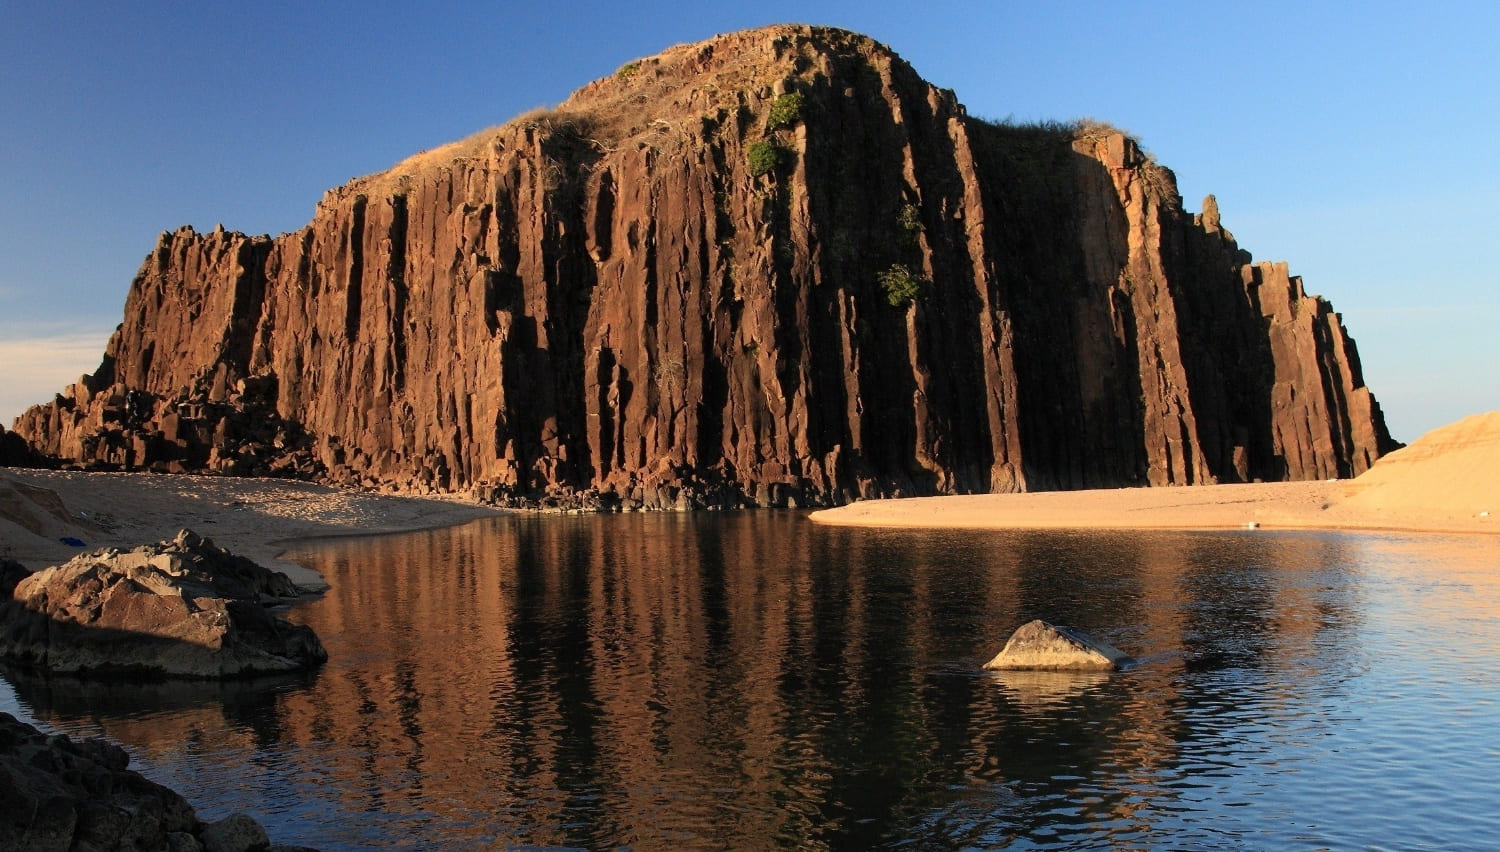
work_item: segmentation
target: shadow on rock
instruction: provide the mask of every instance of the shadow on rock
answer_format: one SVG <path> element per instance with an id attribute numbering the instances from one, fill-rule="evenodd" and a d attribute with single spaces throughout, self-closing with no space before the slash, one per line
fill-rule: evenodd
<path id="1" fill-rule="evenodd" d="M 49 735 L 0 712 L 0 845 L 0 849 L 51 850 L 207 850 L 211 852 L 246 852 L 253 849 L 290 849 L 271 846 L 263 828 L 251 817 L 240 813 L 215 823 L 202 823 L 183 796 L 128 769 L 129 755 L 118 746 L 101 739 L 73 740 L 63 735 Z"/>
<path id="2" fill-rule="evenodd" d="M 11 600 L 0 607 L 0 659 L 13 666 L 40 672 L 104 677 L 213 679 L 310 670 L 328 658 L 312 629 L 277 618 L 267 607 L 305 594 L 285 576 L 230 553 L 185 529 L 174 539 L 125 551 L 106 549 L 77 557 L 64 564 L 38 572 L 17 583 Z"/>

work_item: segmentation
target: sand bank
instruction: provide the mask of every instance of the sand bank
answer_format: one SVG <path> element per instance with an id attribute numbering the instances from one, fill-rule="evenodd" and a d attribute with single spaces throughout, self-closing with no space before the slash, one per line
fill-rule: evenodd
<path id="1" fill-rule="evenodd" d="M 1354 480 L 941 497 L 863 502 L 811 514 L 816 522 L 868 526 L 973 528 L 1167 528 L 1362 529 L 1470 533 L 1500 533 L 1500 415 L 1499 411 L 1468 418 L 1429 433 Z M 168 538 L 184 526 L 260 563 L 286 572 L 299 583 L 322 585 L 316 573 L 278 558 L 284 541 L 329 536 L 378 534 L 447 526 L 504 512 L 455 498 L 421 498 L 371 494 L 296 481 L 134 473 L 82 473 L 0 468 L 0 554 L 35 569 L 59 563 L 81 551 L 60 541 L 64 537 L 81 540 L 89 547 L 129 547 Z"/>
<path id="2" fill-rule="evenodd" d="M 1221 529 L 1230 528 L 1388 530 L 1457 533 L 1500 533 L 1500 415 L 1499 411 L 1471 417 L 1428 433 L 1409 446 L 1382 459 L 1361 477 L 1348 480 L 961 496 L 869 501 L 811 514 L 820 523 L 867 526 L 973 528 Z"/>
<path id="3" fill-rule="evenodd" d="M 504 511 L 455 499 L 380 495 L 288 480 L 134 473 L 86 473 L 0 468 L 0 556 L 20 561 L 34 570 L 64 561 L 84 550 L 60 542 L 66 536 L 85 542 L 87 548 L 135 546 L 171 537 L 186 527 L 239 554 L 287 574 L 300 585 L 324 586 L 317 573 L 278 558 L 288 540 L 330 536 L 378 534 L 439 527 L 500 514 Z"/>

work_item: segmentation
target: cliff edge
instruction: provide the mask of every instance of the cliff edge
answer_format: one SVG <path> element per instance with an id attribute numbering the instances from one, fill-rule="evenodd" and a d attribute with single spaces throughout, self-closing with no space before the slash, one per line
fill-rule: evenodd
<path id="1" fill-rule="evenodd" d="M 1198 216 L 1185 212 L 1172 175 L 1118 130 L 1094 124 L 1015 127 L 978 121 L 883 45 L 844 30 L 782 25 L 673 48 L 585 86 L 554 110 L 537 111 L 326 193 L 307 227 L 275 238 L 185 229 L 163 234 L 132 283 L 124 316 L 98 371 L 17 420 L 14 431 L 41 453 L 79 465 L 285 475 L 409 491 L 466 491 L 500 503 L 644 507 L 825 505 L 878 496 L 1353 477 L 1394 447 L 1340 318 L 1281 264 L 1252 263 L 1221 224 L 1211 196 Z"/>

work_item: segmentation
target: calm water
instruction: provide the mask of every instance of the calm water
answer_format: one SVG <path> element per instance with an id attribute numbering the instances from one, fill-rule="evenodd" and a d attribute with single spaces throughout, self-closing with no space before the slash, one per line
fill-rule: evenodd
<path id="1" fill-rule="evenodd" d="M 818 528 L 797 513 L 758 512 L 502 519 L 430 533 L 303 545 L 295 554 L 333 584 L 326 597 L 290 611 L 321 634 L 332 661 L 313 678 L 246 685 L 93 689 L 15 680 L 0 685 L 0 708 L 70 733 L 103 734 L 128 746 L 142 771 L 189 794 L 205 817 L 252 811 L 278 840 L 324 847 L 842 848 L 1472 848 L 1500 843 L 1500 539 L 1301 533 L 900 532 Z M 1035 617 L 1082 627 L 1143 660 L 1133 671 L 1112 675 L 983 674 L 979 668 L 1018 624 Z"/>

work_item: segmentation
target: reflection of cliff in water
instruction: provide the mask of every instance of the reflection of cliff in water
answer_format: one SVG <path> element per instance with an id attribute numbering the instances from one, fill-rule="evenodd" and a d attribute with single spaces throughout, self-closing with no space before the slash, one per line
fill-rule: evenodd
<path id="1" fill-rule="evenodd" d="M 1220 668 L 1251 679 L 1258 668 L 1330 664 L 1325 633 L 1352 626 L 1339 538 L 1243 535 L 893 532 L 814 527 L 792 513 L 758 513 L 506 519 L 414 535 L 321 543 L 301 553 L 332 584 L 327 596 L 292 612 L 323 636 L 331 661 L 313 687 L 284 691 L 253 730 L 284 739 L 278 750 L 317 767 L 297 775 L 364 820 L 369 835 L 338 835 L 350 843 L 403 831 L 422 838 L 439 826 L 461 838 L 544 844 L 864 847 L 919 834 L 950 845 L 999 844 L 1047 825 L 1063 836 L 1104 818 L 1129 827 L 1138 811 L 1176 795 L 1160 781 L 1180 771 L 1182 745 L 1214 736 L 1205 690 L 1184 673 Z M 1124 675 L 1026 683 L 978 671 L 1015 626 L 1036 617 L 1077 625 L 1142 658 L 1142 666 Z"/>

